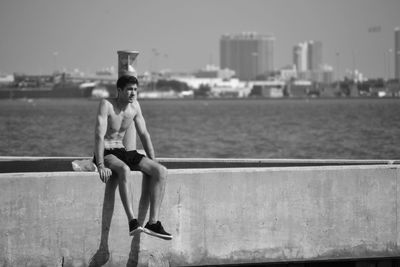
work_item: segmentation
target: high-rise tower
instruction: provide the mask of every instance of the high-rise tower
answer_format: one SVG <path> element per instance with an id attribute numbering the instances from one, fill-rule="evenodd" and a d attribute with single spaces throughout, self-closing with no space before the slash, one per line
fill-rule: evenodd
<path id="1" fill-rule="evenodd" d="M 318 41 L 309 41 L 308 44 L 308 69 L 311 71 L 317 71 L 321 70 L 322 66 L 322 42 Z"/>
<path id="2" fill-rule="evenodd" d="M 322 42 L 318 41 L 307 41 L 309 42 L 300 43 L 294 46 L 293 51 L 293 63 L 296 67 L 297 73 L 298 78 L 303 79 L 309 79 L 314 81 L 318 81 L 323 80 L 321 76 L 323 71 L 322 52 Z"/>
<path id="3" fill-rule="evenodd" d="M 400 80 L 400 27 L 396 28 L 395 29 L 395 42 L 394 51 L 395 69 L 395 78 L 398 80 Z"/>
<path id="4" fill-rule="evenodd" d="M 229 35 L 223 35 L 220 40 L 220 62 L 221 68 L 228 68 L 235 71 L 238 78 L 242 80 L 250 80 L 255 79 L 257 75 L 267 75 L 274 70 L 274 58 L 273 60 L 274 52 L 274 46 L 275 38 L 270 35 L 262 35 L 255 33 L 241 33 L 243 34 Z"/>
<path id="5" fill-rule="evenodd" d="M 293 51 L 293 62 L 296 67 L 296 70 L 299 72 L 304 72 L 308 70 L 308 53 L 307 49 L 308 47 L 307 43 L 298 43 L 300 44 L 294 46 Z"/>

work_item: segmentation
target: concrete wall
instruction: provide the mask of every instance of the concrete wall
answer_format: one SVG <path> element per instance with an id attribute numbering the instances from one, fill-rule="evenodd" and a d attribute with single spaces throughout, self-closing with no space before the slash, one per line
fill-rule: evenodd
<path id="1" fill-rule="evenodd" d="M 175 238 L 171 241 L 165 241 L 142 234 L 139 238 L 129 238 L 127 221 L 117 192 L 113 220 L 111 226 L 109 245 L 111 256 L 106 266 L 126 266 L 130 256 L 129 266 L 176 266 L 293 261 L 400 256 L 399 211 L 399 165 L 355 166 L 291 167 L 209 169 L 178 169 L 170 171 L 160 219 Z M 101 216 L 104 188 L 96 173 L 84 172 L 44 172 L 40 173 L 0 173 L 0 266 L 87 266 L 90 258 L 97 250 L 100 240 Z M 132 176 L 134 206 L 138 207 L 142 175 L 135 172 Z"/>

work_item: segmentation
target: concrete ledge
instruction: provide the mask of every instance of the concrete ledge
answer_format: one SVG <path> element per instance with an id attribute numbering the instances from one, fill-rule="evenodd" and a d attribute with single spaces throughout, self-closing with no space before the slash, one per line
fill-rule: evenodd
<path id="1" fill-rule="evenodd" d="M 169 178 L 161 214 L 161 219 L 166 228 L 174 235 L 173 241 L 160 240 L 143 234 L 138 239 L 129 237 L 126 217 L 117 193 L 109 243 L 111 256 L 106 266 L 126 266 L 129 256 L 132 266 L 180 266 L 298 261 L 311 261 L 382 257 L 395 257 L 400 255 L 399 212 L 399 165 L 360 165 L 356 166 L 327 166 L 246 168 L 183 169 L 169 170 Z M 101 215 L 104 187 L 95 172 L 43 172 L 39 173 L 0 173 L 0 263 L 4 266 L 62 266 L 85 266 L 99 246 Z M 131 184 L 134 206 L 138 207 L 141 188 L 141 174 L 133 171 Z"/>
<path id="2" fill-rule="evenodd" d="M 206 158 L 160 158 L 159 161 L 169 169 L 187 169 L 210 168 L 235 168 L 258 167 L 282 167 L 305 166 L 334 166 L 357 165 L 369 165 L 400 164 L 399 160 L 356 160 L 334 159 L 228 159 Z M 0 173 L 29 172 L 60 172 L 73 171 L 71 163 L 73 160 L 92 159 L 88 157 L 0 157 Z"/>

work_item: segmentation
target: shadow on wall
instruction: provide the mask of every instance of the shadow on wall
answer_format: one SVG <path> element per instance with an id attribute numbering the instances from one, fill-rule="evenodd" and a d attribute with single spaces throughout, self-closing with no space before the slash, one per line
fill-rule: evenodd
<path id="1" fill-rule="evenodd" d="M 116 189 L 118 185 L 117 177 L 114 175 L 107 181 L 105 189 L 102 213 L 101 234 L 99 249 L 96 252 L 91 258 L 88 265 L 92 267 L 102 266 L 108 262 L 110 255 L 108 246 L 109 234 L 113 213 L 114 212 L 115 196 Z M 140 225 L 143 225 L 148 211 L 150 200 L 150 179 L 143 173 L 142 182 L 142 191 L 139 203 L 138 212 L 138 221 Z M 134 267 L 138 266 L 140 247 L 140 234 L 133 236 L 128 261 L 126 267 Z"/>

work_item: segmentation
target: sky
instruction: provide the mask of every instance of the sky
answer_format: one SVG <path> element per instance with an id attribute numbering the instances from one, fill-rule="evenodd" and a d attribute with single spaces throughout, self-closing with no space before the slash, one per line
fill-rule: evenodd
<path id="1" fill-rule="evenodd" d="M 139 0 L 4 0 L 0 0 L 0 73 L 7 74 L 18 72 L 29 74 L 48 74 L 57 69 L 71 71 L 75 69 L 90 73 L 117 65 L 117 50 L 139 50 L 137 69 L 139 73 L 150 70 L 170 69 L 174 71 L 194 71 L 202 68 L 209 64 L 219 65 L 219 42 L 221 35 L 228 33 L 256 32 L 260 34 L 271 34 L 275 36 L 274 59 L 274 68 L 278 69 L 292 63 L 292 49 L 297 43 L 310 40 L 321 41 L 323 45 L 323 62 L 338 70 L 341 75 L 348 69 L 356 68 L 369 77 L 387 77 L 390 69 L 392 78 L 394 71 L 394 29 L 400 26 L 400 0 Z"/>

